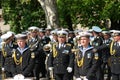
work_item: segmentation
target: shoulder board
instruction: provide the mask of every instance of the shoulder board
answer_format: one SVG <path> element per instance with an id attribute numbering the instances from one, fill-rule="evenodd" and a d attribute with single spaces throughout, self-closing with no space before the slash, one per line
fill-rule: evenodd
<path id="1" fill-rule="evenodd" d="M 70 45 L 72 44 L 68 43 L 65 45 L 72 46 Z"/>

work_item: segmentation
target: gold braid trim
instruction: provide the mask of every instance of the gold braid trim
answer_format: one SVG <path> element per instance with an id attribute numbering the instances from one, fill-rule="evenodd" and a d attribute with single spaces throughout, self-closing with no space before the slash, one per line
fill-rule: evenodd
<path id="1" fill-rule="evenodd" d="M 58 54 L 56 50 L 56 45 L 54 43 L 52 49 L 53 47 L 53 57 L 55 58 L 57 55 Z"/>
<path id="2" fill-rule="evenodd" d="M 5 56 L 6 58 L 7 54 L 4 48 L 5 48 L 5 43 L 3 43 L 2 46 L 2 54 L 4 58 Z"/>
<path id="3" fill-rule="evenodd" d="M 113 55 L 115 54 L 115 49 L 113 50 L 114 41 L 112 41 L 110 47 L 110 54 Z"/>
<path id="4" fill-rule="evenodd" d="M 78 67 L 82 67 L 83 65 L 84 57 L 81 57 L 83 58 L 79 60 L 79 50 L 77 53 L 77 56 L 76 60 L 77 58 L 77 63 Z"/>
<path id="5" fill-rule="evenodd" d="M 19 60 L 18 58 L 17 60 L 16 56 L 16 52 L 14 50 L 13 57 L 16 65 L 20 65 L 22 62 L 22 55 Z"/>
<path id="6" fill-rule="evenodd" d="M 77 63 L 78 67 L 84 66 L 83 65 L 84 58 L 83 58 L 79 60 L 77 58 Z"/>

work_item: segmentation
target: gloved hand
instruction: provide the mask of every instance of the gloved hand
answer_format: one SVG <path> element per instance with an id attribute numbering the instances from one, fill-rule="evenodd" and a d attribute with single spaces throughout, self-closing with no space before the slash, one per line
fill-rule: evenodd
<path id="1" fill-rule="evenodd" d="M 81 78 L 76 78 L 76 80 L 81 80 Z"/>
<path id="2" fill-rule="evenodd" d="M 15 75 L 14 78 L 13 76 L 14 80 L 23 80 L 25 78 L 24 75 L 20 74 Z"/>
<path id="3" fill-rule="evenodd" d="M 6 71 L 5 70 L 2 66 L 2 71 Z"/>
<path id="4" fill-rule="evenodd" d="M 85 76 L 84 79 L 84 80 L 88 80 Z"/>
<path id="5" fill-rule="evenodd" d="M 19 79 L 24 79 L 25 78 L 24 75 L 20 74 L 18 74 Z"/>
<path id="6" fill-rule="evenodd" d="M 52 71 L 53 69 L 53 67 L 49 67 L 48 70 Z"/>
<path id="7" fill-rule="evenodd" d="M 72 68 L 71 67 L 67 67 L 68 74 L 69 73 L 73 72 L 72 71 Z"/>
<path id="8" fill-rule="evenodd" d="M 12 78 L 15 80 L 18 80 L 18 78 L 19 80 L 18 75 L 16 75 Z"/>

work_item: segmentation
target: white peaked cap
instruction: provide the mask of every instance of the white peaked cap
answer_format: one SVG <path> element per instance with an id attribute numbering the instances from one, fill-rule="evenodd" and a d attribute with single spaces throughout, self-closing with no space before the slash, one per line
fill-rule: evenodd
<path id="1" fill-rule="evenodd" d="M 25 34 L 19 34 L 15 35 L 16 39 L 27 39 L 27 35 Z"/>
<path id="2" fill-rule="evenodd" d="M 57 34 L 57 31 L 59 30 L 53 30 L 49 33 L 53 34 Z"/>
<path id="3" fill-rule="evenodd" d="M 15 35 L 15 33 L 11 31 L 8 31 L 7 34 L 11 34 Z"/>
<path id="4" fill-rule="evenodd" d="M 61 30 L 57 32 L 57 35 L 60 36 L 67 36 L 68 34 L 66 31 L 62 30 Z"/>
<path id="5" fill-rule="evenodd" d="M 81 32 L 79 33 L 80 37 L 88 36 L 88 37 L 92 35 L 91 33 L 87 32 Z"/>
<path id="6" fill-rule="evenodd" d="M 1 38 L 2 40 L 6 40 L 12 36 L 12 34 L 8 34 L 6 33 L 2 35 Z"/>
<path id="7" fill-rule="evenodd" d="M 35 29 L 39 30 L 39 28 L 35 26 L 32 26 L 27 29 L 29 30 L 37 30 Z"/>
<path id="8" fill-rule="evenodd" d="M 92 30 L 96 32 L 102 32 L 102 29 L 100 27 L 96 26 L 92 26 Z"/>

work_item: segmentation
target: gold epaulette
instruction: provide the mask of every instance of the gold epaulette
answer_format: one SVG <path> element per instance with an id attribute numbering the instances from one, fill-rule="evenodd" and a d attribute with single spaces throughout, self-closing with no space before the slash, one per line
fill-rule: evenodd
<path id="1" fill-rule="evenodd" d="M 65 45 L 72 46 L 70 45 L 72 44 L 68 43 Z"/>

